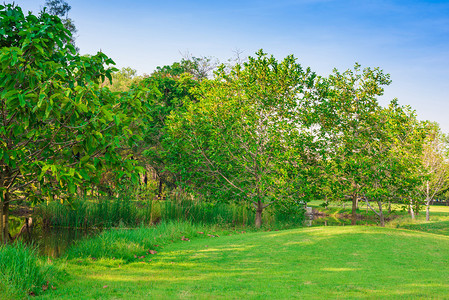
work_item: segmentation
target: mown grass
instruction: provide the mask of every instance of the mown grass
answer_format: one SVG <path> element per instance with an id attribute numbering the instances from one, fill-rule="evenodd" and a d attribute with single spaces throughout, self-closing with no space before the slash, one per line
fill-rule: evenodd
<path id="1" fill-rule="evenodd" d="M 380 228 L 372 226 L 316 227 L 277 231 L 270 231 L 266 226 L 262 231 L 245 233 L 234 226 L 201 224 L 190 221 L 162 222 L 158 226 L 130 229 L 123 226 L 108 230 L 93 238 L 77 243 L 59 263 L 64 263 L 68 275 L 65 282 L 56 290 L 47 292 L 40 297 L 51 299 L 85 299 L 220 298 L 273 298 L 280 299 L 301 298 L 312 299 L 335 298 L 444 298 L 449 292 L 449 283 L 445 282 L 449 268 L 447 261 L 449 253 L 449 231 L 449 207 L 431 207 L 432 223 L 422 221 L 425 216 L 422 212 L 414 221 L 404 212 L 388 224 L 391 228 Z M 330 208 L 336 214 L 347 208 Z M 179 219 L 189 220 L 186 213 L 178 215 Z"/>
<path id="2" fill-rule="evenodd" d="M 111 259 L 81 261 L 75 258 L 67 260 L 67 270 L 70 274 L 69 281 L 57 290 L 41 296 L 50 299 L 168 299 L 184 298 L 199 299 L 210 298 L 241 299 L 267 298 L 280 299 L 303 298 L 309 299 L 342 298 L 346 299 L 381 298 L 407 299 L 414 298 L 445 298 L 449 293 L 449 285 L 447 281 L 449 249 L 449 237 L 445 236 L 407 230 L 366 226 L 318 227 L 266 232 L 259 232 L 216 237 L 199 238 L 164 245 L 157 254 L 138 261 L 120 265 Z"/>
<path id="3" fill-rule="evenodd" d="M 30 295 L 36 295 L 40 294 L 44 291 L 53 288 L 58 283 L 57 278 L 62 272 L 59 268 L 55 267 L 51 262 L 38 256 L 35 248 L 19 242 L 9 245 L 0 245 L 0 299 L 15 299 L 24 298 Z"/>

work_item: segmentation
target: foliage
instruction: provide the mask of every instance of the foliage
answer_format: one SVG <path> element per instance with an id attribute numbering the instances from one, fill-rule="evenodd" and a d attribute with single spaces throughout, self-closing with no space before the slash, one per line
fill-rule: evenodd
<path id="1" fill-rule="evenodd" d="M 166 121 L 168 117 L 172 112 L 183 111 L 188 103 L 192 102 L 196 102 L 196 97 L 191 91 L 198 83 L 181 63 L 175 63 L 170 66 L 166 66 L 159 68 L 150 76 L 143 79 L 134 89 L 143 88 L 147 90 L 146 96 L 143 100 L 146 110 L 145 116 L 142 120 L 143 132 L 143 142 L 133 149 L 135 155 L 147 169 L 155 172 L 158 180 L 158 197 L 162 199 L 163 184 L 172 188 L 176 187 L 174 178 L 176 175 L 170 172 L 167 167 L 171 162 L 166 159 L 166 153 L 171 147 L 170 142 L 163 145 L 163 141 L 166 137 Z"/>
<path id="2" fill-rule="evenodd" d="M 107 81 L 104 82 L 103 85 L 109 88 L 113 92 L 125 92 L 129 90 L 133 86 L 137 85 L 144 77 L 137 75 L 137 71 L 129 67 L 125 67 L 112 73 L 112 77 L 111 82 Z"/>
<path id="3" fill-rule="evenodd" d="M 207 79 L 211 77 L 213 71 L 217 68 L 219 64 L 218 60 L 211 57 L 206 57 L 204 56 L 200 57 L 196 57 L 191 55 L 187 53 L 181 61 L 180 65 L 185 72 L 192 75 L 195 80 L 200 81 Z"/>
<path id="4" fill-rule="evenodd" d="M 73 20 L 67 16 L 72 7 L 65 1 L 63 0 L 46 0 L 45 6 L 48 10 L 48 13 L 52 15 L 58 16 L 61 20 L 65 28 L 70 31 L 71 34 L 69 42 L 72 46 L 74 46 L 76 51 L 79 52 L 79 49 L 75 45 L 75 35 L 77 32 L 77 30 Z"/>
<path id="5" fill-rule="evenodd" d="M 299 186 L 287 188 L 289 181 L 308 169 L 309 162 L 314 160 L 313 136 L 305 129 L 308 105 L 307 95 L 314 82 L 314 74 L 309 70 L 303 70 L 292 55 L 280 62 L 259 50 L 256 58 L 251 58 L 243 65 L 237 64 L 229 74 L 221 67 L 213 81 L 203 81 L 197 91 L 200 101 L 189 103 L 185 112 L 181 111 L 174 113 L 168 124 L 169 138 L 164 141 L 172 146 L 169 159 L 173 164 L 173 169 L 180 174 L 180 183 L 206 198 L 227 201 L 245 202 L 254 205 L 256 212 L 256 226 L 260 228 L 262 210 L 276 200 L 288 201 L 305 193 Z"/>
<path id="6" fill-rule="evenodd" d="M 357 204 L 359 199 L 365 199 L 369 206 L 369 200 L 374 200 L 379 207 L 378 213 L 383 226 L 384 220 L 382 209 L 383 203 L 402 198 L 409 198 L 407 188 L 412 188 L 416 183 L 417 154 L 421 138 L 421 127 L 414 114 L 409 108 L 399 106 L 394 99 L 387 108 L 383 108 L 379 105 L 376 97 L 383 95 L 383 86 L 390 84 L 389 75 L 378 69 L 366 68 L 362 70 L 360 65 L 356 64 L 353 70 L 348 70 L 342 73 L 335 70 L 333 74 L 321 81 L 319 85 L 320 102 L 319 109 L 321 118 L 320 122 L 321 130 L 328 141 L 327 156 L 325 163 L 325 183 L 323 193 L 330 199 L 350 198 L 353 202 L 352 211 L 353 222 L 355 225 Z"/>
<path id="7" fill-rule="evenodd" d="M 429 211 L 429 205 L 435 198 L 449 189 L 449 175 L 448 152 L 449 148 L 448 137 L 442 133 L 438 125 L 439 124 L 431 123 L 426 126 L 427 133 L 422 143 L 422 150 L 420 160 L 420 167 L 417 172 L 420 177 L 420 185 L 415 189 L 417 197 L 421 198 L 418 201 L 423 203 L 426 207 L 426 218 L 428 222 L 430 220 Z"/>
<path id="8" fill-rule="evenodd" d="M 0 245 L 0 296 L 17 299 L 26 297 L 29 295 L 36 295 L 40 294 L 44 291 L 51 288 L 57 281 L 57 276 L 61 273 L 52 263 L 43 261 L 43 259 L 39 258 L 35 249 L 20 243 L 15 243 L 11 245 Z"/>
<path id="9" fill-rule="evenodd" d="M 54 199 L 62 201 L 79 188 L 89 188 L 86 182 L 94 183 L 99 181 L 104 166 L 114 170 L 118 176 L 132 175 L 133 162 L 118 151 L 124 139 L 131 145 L 135 140 L 133 132 L 129 129 L 129 125 L 141 111 L 139 93 L 119 98 L 107 89 L 98 87 L 100 83 L 111 76 L 112 70 L 104 67 L 114 62 L 101 52 L 91 56 L 80 56 L 76 54 L 72 45 L 65 43 L 70 40 L 70 35 L 58 17 L 43 13 L 38 16 L 30 15 L 24 16 L 21 9 L 12 5 L 0 6 L 1 49 L 0 54 L 1 69 L 0 82 L 0 193 L 0 208 L 7 222 L 0 222 L 4 241 L 8 234 L 7 217 L 10 203 L 19 199 L 25 199 L 30 203 Z"/>

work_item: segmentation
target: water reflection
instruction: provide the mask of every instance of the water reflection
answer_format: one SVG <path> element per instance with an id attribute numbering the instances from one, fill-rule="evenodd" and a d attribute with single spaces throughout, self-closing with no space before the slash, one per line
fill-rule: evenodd
<path id="1" fill-rule="evenodd" d="M 306 218 L 304 224 L 304 225 L 308 227 L 315 226 L 342 226 L 349 225 L 351 224 L 351 220 L 347 218 L 343 217 L 339 215 L 328 215 L 324 213 L 317 211 L 311 207 L 306 207 Z"/>
<path id="2" fill-rule="evenodd" d="M 50 228 L 46 229 L 38 228 L 32 228 L 29 233 L 25 233 L 21 238 L 27 243 L 37 245 L 39 253 L 44 256 L 52 257 L 57 258 L 64 254 L 67 249 L 75 242 L 84 238 L 89 237 L 99 232 L 91 230 L 89 231 L 79 229 L 67 228 Z"/>
<path id="3" fill-rule="evenodd" d="M 340 226 L 351 225 L 351 221 L 347 219 L 342 219 L 333 217 L 325 216 L 327 217 L 321 216 L 315 216 L 309 219 L 308 217 L 305 221 L 305 226 L 309 227 L 322 226 Z"/>

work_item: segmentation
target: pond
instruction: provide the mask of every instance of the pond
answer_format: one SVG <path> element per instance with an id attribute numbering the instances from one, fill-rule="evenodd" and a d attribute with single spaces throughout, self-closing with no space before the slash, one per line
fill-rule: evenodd
<path id="1" fill-rule="evenodd" d="M 29 233 L 24 233 L 21 239 L 27 243 L 36 245 L 38 249 L 39 254 L 45 256 L 56 258 L 64 254 L 67 249 L 77 241 L 94 235 L 99 232 L 96 230 L 87 230 L 68 228 L 50 228 L 46 229 L 38 228 L 32 228 Z"/>
<path id="2" fill-rule="evenodd" d="M 309 227 L 324 226 L 340 226 L 351 225 L 351 220 L 349 219 L 342 218 L 338 218 L 331 216 L 314 216 L 311 218 L 309 218 L 305 220 L 305 226 Z"/>
<path id="3" fill-rule="evenodd" d="M 71 246 L 77 241 L 93 236 L 99 233 L 101 229 L 91 230 L 68 228 L 50 228 L 32 227 L 28 233 L 26 232 L 20 237 L 24 242 L 36 245 L 40 255 L 56 258 L 62 256 L 67 250 Z M 327 215 L 318 213 L 315 210 L 307 215 L 304 225 L 308 227 L 311 226 L 340 226 L 351 225 L 351 220 L 348 218 L 341 215 Z M 15 218 L 11 220 L 12 233 L 17 233 L 24 222 L 23 218 Z M 360 220 L 356 223 L 360 224 L 365 223 L 365 221 Z"/>
<path id="4" fill-rule="evenodd" d="M 305 226 L 309 227 L 320 226 L 348 226 L 352 225 L 351 215 L 347 214 L 327 214 L 311 208 L 308 208 L 306 215 Z M 365 216 L 359 214 L 356 221 L 356 225 L 369 225 L 376 224 L 377 220 L 370 217 Z"/>
<path id="5" fill-rule="evenodd" d="M 24 233 L 20 238 L 27 243 L 36 245 L 40 255 L 55 258 L 62 257 L 70 246 L 71 246 L 78 241 L 95 235 L 99 233 L 99 230 L 88 230 L 68 228 L 49 228 L 43 229 L 38 227 L 36 228 L 32 228 L 29 233 Z M 336 219 L 332 217 L 316 217 L 311 220 L 306 220 L 305 226 L 339 226 L 350 225 L 350 221 Z"/>

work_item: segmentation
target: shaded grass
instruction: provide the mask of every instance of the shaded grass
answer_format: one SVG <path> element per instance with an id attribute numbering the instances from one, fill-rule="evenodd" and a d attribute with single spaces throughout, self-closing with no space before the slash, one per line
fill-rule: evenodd
<path id="1" fill-rule="evenodd" d="M 188 298 L 197 299 L 212 298 L 241 299 L 267 298 L 280 299 L 303 298 L 309 299 L 342 298 L 392 298 L 399 299 L 444 297 L 449 294 L 449 285 L 447 281 L 449 249 L 449 237 L 439 235 L 395 229 L 360 226 L 344 227 L 319 227 L 271 232 L 260 232 L 181 242 L 168 244 L 150 260 L 119 265 L 110 260 L 85 262 L 81 265 L 75 258 L 68 261 L 67 268 L 71 276 L 67 284 L 43 298 L 74 299 L 88 299 L 99 298 L 106 299 Z"/>
<path id="2" fill-rule="evenodd" d="M 326 215 L 320 220 L 314 221 L 319 225 L 324 225 L 324 220 L 332 225 L 351 225 L 352 207 L 352 201 L 329 201 L 327 207 L 323 206 L 324 200 L 313 200 L 308 203 L 308 206 L 313 207 L 314 210 Z M 380 225 L 379 217 L 367 206 L 365 202 L 359 201 L 356 212 L 357 216 L 356 225 Z M 390 223 L 397 219 L 403 219 L 405 220 L 410 218 L 406 206 L 402 204 L 392 203 L 389 208 L 387 204 L 383 206 L 383 211 L 386 222 Z M 378 211 L 377 204 L 373 206 L 377 212 Z M 426 214 L 422 210 L 419 214 Z"/>
<path id="3" fill-rule="evenodd" d="M 430 221 L 426 221 L 425 212 L 421 212 L 417 215 L 415 220 L 413 220 L 407 215 L 402 216 L 402 217 L 392 221 L 386 226 L 394 228 L 399 228 L 411 230 L 427 232 L 437 234 L 445 235 L 449 236 L 449 206 L 430 206 Z"/>
<path id="4" fill-rule="evenodd" d="M 216 226 L 205 226 L 188 222 L 173 222 L 172 221 L 159 223 L 158 226 L 134 228 L 125 228 L 121 227 L 112 229 L 105 230 L 98 235 L 89 239 L 81 240 L 68 250 L 66 256 L 68 259 L 81 258 L 87 258 L 91 260 L 106 259 L 113 259 L 120 263 L 124 263 L 141 260 L 146 257 L 149 258 L 151 255 L 148 250 L 158 251 L 165 245 L 180 241 L 189 242 L 193 238 L 206 237 L 227 234 L 231 231 L 220 229 Z"/>
<path id="5" fill-rule="evenodd" d="M 420 231 L 438 234 L 449 236 L 449 221 L 440 221 L 438 222 L 423 222 L 409 223 L 398 225 L 397 228 L 401 228 L 406 229 Z"/>
<path id="6" fill-rule="evenodd" d="M 62 272 L 50 262 L 38 257 L 35 249 L 20 242 L 12 244 L 0 246 L 0 299 L 13 299 L 24 298 L 29 295 L 36 295 L 41 293 L 47 289 L 51 289 L 51 286 L 57 283 L 56 277 Z"/>

